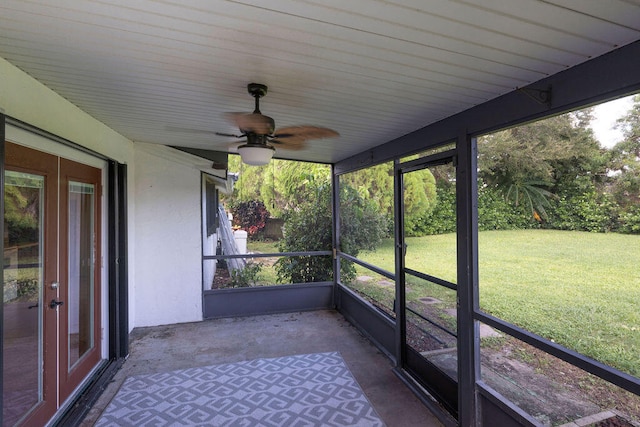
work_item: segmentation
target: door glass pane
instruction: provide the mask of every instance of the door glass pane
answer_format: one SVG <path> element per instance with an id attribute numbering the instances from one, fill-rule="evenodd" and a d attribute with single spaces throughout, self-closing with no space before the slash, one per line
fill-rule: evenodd
<path id="1" fill-rule="evenodd" d="M 69 369 L 73 367 L 76 362 L 94 346 L 93 325 L 94 299 L 94 263 L 95 259 L 94 206 L 94 185 L 69 181 L 69 204 L 68 208 L 69 216 L 68 256 L 69 262 L 68 269 L 69 273 L 68 282 L 68 335 Z"/>
<path id="2" fill-rule="evenodd" d="M 5 425 L 13 425 L 26 415 L 31 409 L 43 399 L 43 383 L 42 310 L 44 197 L 44 177 L 26 173 L 6 171 L 4 192 L 5 202 L 4 240 L 3 327 L 4 338 L 3 345 L 3 418 Z"/>

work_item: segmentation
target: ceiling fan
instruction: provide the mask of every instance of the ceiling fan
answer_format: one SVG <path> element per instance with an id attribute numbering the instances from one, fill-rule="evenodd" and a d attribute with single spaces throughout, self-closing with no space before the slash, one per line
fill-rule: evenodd
<path id="1" fill-rule="evenodd" d="M 240 129 L 239 135 L 216 132 L 216 135 L 247 139 L 237 149 L 244 163 L 251 165 L 265 165 L 270 161 L 275 151 L 274 144 L 279 148 L 291 150 L 299 150 L 303 148 L 308 140 L 336 137 L 340 134 L 331 129 L 321 127 L 304 125 L 287 127 L 275 129 L 275 123 L 272 118 L 261 113 L 259 107 L 259 100 L 267 94 L 268 86 L 251 82 L 247 87 L 249 94 L 255 98 L 255 107 L 252 113 L 231 112 L 225 113 L 225 117 Z"/>

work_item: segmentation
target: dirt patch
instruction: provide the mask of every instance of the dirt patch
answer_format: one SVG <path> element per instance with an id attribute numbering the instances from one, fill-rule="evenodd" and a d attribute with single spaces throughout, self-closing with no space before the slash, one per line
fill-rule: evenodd
<path id="1" fill-rule="evenodd" d="M 229 271 L 225 268 L 217 267 L 211 288 L 212 289 L 223 289 L 228 287 L 231 280 Z"/>
<path id="2" fill-rule="evenodd" d="M 521 372 L 525 369 L 532 370 L 535 375 L 523 382 L 523 386 L 540 387 L 546 381 L 551 381 L 547 387 L 552 387 L 559 392 L 568 393 L 583 401 L 590 402 L 603 411 L 614 409 L 628 416 L 637 423 L 640 418 L 640 397 L 624 390 L 585 371 L 550 355 L 534 347 L 510 337 L 495 340 L 497 345 L 482 348 L 483 357 L 482 361 L 483 365 L 500 372 L 506 369 L 512 369 L 511 374 Z M 513 363 L 519 364 L 524 368 L 514 372 Z M 514 362 L 505 364 L 505 360 L 510 360 Z M 548 414 L 551 409 L 545 409 Z M 625 427 L 629 424 L 620 424 Z"/>
<path id="3" fill-rule="evenodd" d="M 482 351 L 482 377 L 485 382 L 500 393 L 508 398 L 522 409 L 546 425 L 559 425 L 601 412 L 601 408 L 587 396 L 579 390 L 565 386 L 558 380 L 557 376 L 549 376 L 536 369 L 534 365 L 515 358 L 508 348 L 501 349 L 490 349 Z"/>
<path id="4" fill-rule="evenodd" d="M 254 258 L 252 262 L 262 264 L 264 268 L 265 267 L 272 267 L 279 259 L 279 257 L 263 257 L 259 258 Z M 259 254 L 261 252 L 254 252 L 255 254 Z"/>
<path id="5" fill-rule="evenodd" d="M 433 351 L 447 348 L 443 342 L 430 335 L 424 334 L 418 326 L 412 323 L 407 323 L 406 340 L 408 345 L 419 352 Z"/>
<path id="6" fill-rule="evenodd" d="M 436 298 L 432 297 L 422 297 L 424 298 L 419 298 L 419 301 L 426 305 L 437 304 L 442 303 L 442 301 Z"/>

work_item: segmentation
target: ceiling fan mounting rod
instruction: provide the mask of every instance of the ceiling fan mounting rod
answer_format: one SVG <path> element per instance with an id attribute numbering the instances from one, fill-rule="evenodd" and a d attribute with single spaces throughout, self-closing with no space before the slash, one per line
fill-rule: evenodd
<path id="1" fill-rule="evenodd" d="M 268 88 L 266 85 L 255 83 L 250 83 L 247 87 L 248 92 L 255 98 L 255 107 L 254 114 L 261 114 L 259 107 L 259 99 L 267 94 Z"/>

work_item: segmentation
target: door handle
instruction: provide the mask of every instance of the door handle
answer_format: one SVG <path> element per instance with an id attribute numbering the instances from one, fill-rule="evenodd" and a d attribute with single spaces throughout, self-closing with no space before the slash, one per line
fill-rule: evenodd
<path id="1" fill-rule="evenodd" d="M 65 304 L 64 303 L 63 301 L 57 301 L 56 299 L 52 299 L 49 305 L 51 309 L 54 309 L 61 305 Z"/>

